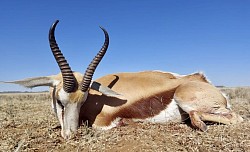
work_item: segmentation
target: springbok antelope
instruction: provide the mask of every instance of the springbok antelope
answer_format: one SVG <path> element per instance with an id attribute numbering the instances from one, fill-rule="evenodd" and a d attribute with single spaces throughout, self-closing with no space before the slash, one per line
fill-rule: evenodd
<path id="1" fill-rule="evenodd" d="M 193 126 L 203 131 L 207 131 L 207 127 L 204 121 L 216 122 L 226 124 L 235 124 L 243 121 L 242 117 L 231 110 L 227 99 L 217 88 L 212 85 L 202 73 L 195 73 L 188 75 L 179 75 L 168 72 L 150 71 L 131 73 L 120 73 L 107 75 L 91 82 L 92 77 L 95 68 L 91 65 L 84 75 L 71 71 L 67 63 L 56 44 L 54 37 L 54 29 L 57 22 L 51 26 L 49 37 L 51 49 L 58 63 L 62 73 L 55 76 L 40 77 L 8 82 L 22 85 L 26 87 L 51 86 L 52 106 L 58 118 L 62 128 L 61 135 L 67 139 L 71 137 L 71 133 L 76 131 L 78 126 L 87 120 L 89 125 L 95 128 L 104 130 L 123 125 L 125 119 L 130 119 L 134 121 L 138 121 L 154 123 L 165 123 L 171 121 L 181 122 L 185 120 L 189 117 Z M 106 39 L 101 52 L 105 52 L 108 46 L 108 33 L 103 29 Z M 96 64 L 96 61 L 91 62 Z"/>
<path id="2" fill-rule="evenodd" d="M 107 32 L 104 28 L 100 27 L 103 31 L 105 35 L 105 41 L 101 49 L 89 65 L 84 75 L 84 76 L 80 73 L 72 71 L 67 61 L 60 50 L 56 42 L 54 34 L 55 28 L 59 21 L 57 19 L 52 25 L 49 31 L 49 39 L 50 47 L 54 57 L 57 62 L 61 72 L 57 75 L 38 77 L 15 81 L 7 81 L 3 83 L 10 83 L 19 84 L 25 87 L 30 88 L 41 86 L 47 86 L 51 87 L 52 107 L 62 127 L 61 134 L 66 139 L 70 138 L 71 132 L 75 132 L 79 125 L 79 118 L 80 108 L 87 98 L 89 89 L 97 91 L 109 97 L 119 98 L 123 99 L 121 95 L 104 86 L 99 83 L 92 81 L 93 73 L 94 75 L 95 70 L 105 54 L 107 50 L 109 43 L 109 37 Z"/>

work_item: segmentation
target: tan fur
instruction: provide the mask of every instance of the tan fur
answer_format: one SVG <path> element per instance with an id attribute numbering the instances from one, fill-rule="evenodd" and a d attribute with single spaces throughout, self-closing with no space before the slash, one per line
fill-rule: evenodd
<path id="1" fill-rule="evenodd" d="M 121 122 L 124 119 L 146 119 L 158 115 L 161 111 L 165 110 L 174 99 L 180 107 L 179 109 L 181 116 L 178 120 L 182 121 L 182 120 L 186 119 L 186 114 L 188 114 L 191 120 L 193 126 L 204 131 L 208 128 L 203 121 L 213 121 L 228 124 L 241 122 L 242 118 L 228 109 L 227 108 L 227 101 L 218 89 L 211 84 L 202 73 L 196 73 L 184 76 L 176 76 L 171 73 L 155 71 L 144 71 L 146 72 L 128 73 L 120 73 L 107 75 L 95 80 L 99 83 L 110 88 L 114 91 L 123 95 L 126 100 L 113 97 L 109 97 L 101 94 L 100 92 L 90 89 L 87 99 L 81 107 L 79 119 L 80 123 L 87 121 L 90 126 L 98 127 L 105 127 L 111 125 L 112 121 L 117 120 L 118 117 Z M 81 91 L 77 90 L 69 95 L 70 101 L 76 103 L 83 100 L 84 95 Z M 82 74 L 74 72 L 74 74 L 79 85 L 82 80 Z M 57 85 L 56 91 L 58 92 L 62 87 L 62 83 Z M 55 79 L 62 80 L 61 74 L 54 76 Z"/>
<path id="2" fill-rule="evenodd" d="M 227 104 L 226 100 L 217 88 L 216 88 L 209 83 L 204 75 L 200 73 L 195 73 L 187 76 L 177 77 L 170 73 L 154 71 L 144 71 L 146 72 L 130 73 L 122 73 L 107 75 L 96 80 L 98 82 L 125 96 L 126 101 L 119 99 L 106 97 L 95 92 L 97 91 L 90 90 L 86 103 L 82 106 L 80 120 L 83 121 L 88 120 L 90 125 L 93 125 L 99 127 L 110 125 L 112 121 L 118 117 L 123 118 L 143 119 L 152 117 L 158 114 L 167 107 L 174 97 L 180 106 L 183 107 L 187 106 L 193 108 L 194 111 L 186 111 L 183 109 L 179 109 L 188 113 L 191 118 L 192 124 L 202 130 L 205 130 L 203 125 L 198 125 L 198 121 L 201 119 L 205 121 L 201 115 L 198 116 L 195 111 L 208 114 L 225 111 Z M 235 119 L 231 122 L 240 122 L 240 119 Z M 212 119 L 216 122 L 220 121 L 222 119 Z M 225 112 L 229 113 L 230 111 Z"/>
<path id="3" fill-rule="evenodd" d="M 193 126 L 201 130 L 206 131 L 207 127 L 204 121 L 209 121 L 227 124 L 235 124 L 244 120 L 229 108 L 227 100 L 218 89 L 211 84 L 202 73 L 196 73 L 184 76 L 165 72 L 155 71 L 144 71 L 146 72 L 128 73 L 120 73 L 107 75 L 100 78 L 91 84 L 90 89 L 86 92 L 80 91 L 79 87 L 83 79 L 83 74 L 76 72 L 73 73 L 77 83 L 74 92 L 67 93 L 63 89 L 62 74 L 44 77 L 29 78 L 19 81 L 13 81 L 9 82 L 23 85 L 27 87 L 47 86 L 51 86 L 52 107 L 62 127 L 61 135 L 66 139 L 70 138 L 72 132 L 76 131 L 79 124 L 87 121 L 90 126 L 103 129 L 108 129 L 123 124 L 124 119 L 136 120 L 141 121 L 162 123 L 170 121 L 183 121 L 189 116 Z"/>
<path id="4" fill-rule="evenodd" d="M 69 95 L 70 100 L 68 101 L 73 102 L 79 102 L 84 100 L 85 94 L 86 93 L 84 93 L 80 90 L 75 91 L 77 92 L 70 93 L 70 97 Z"/>
<path id="5" fill-rule="evenodd" d="M 192 82 L 188 82 L 181 85 L 177 88 L 175 94 L 175 98 L 178 102 L 180 105 L 185 104 L 187 105 L 188 104 L 194 108 L 195 109 L 205 111 L 205 110 L 209 111 L 213 110 L 208 108 L 212 107 L 214 111 L 215 107 L 216 108 L 224 107 L 227 103 L 226 99 L 219 90 L 215 87 L 208 83 L 200 82 L 194 82 L 190 81 Z M 189 92 L 193 92 L 192 94 Z"/>
<path id="6" fill-rule="evenodd" d="M 73 103 L 74 103 L 78 102 L 83 101 L 84 97 L 84 93 L 81 90 L 77 89 L 75 92 L 69 93 L 69 101 Z M 60 73 L 57 75 L 53 76 L 53 79 L 60 81 L 60 83 L 55 87 L 57 87 L 56 91 L 57 89 L 56 93 L 57 99 L 59 95 L 58 94 L 59 90 L 63 88 L 62 78 L 62 74 Z M 82 81 L 83 77 L 83 75 L 82 74 L 78 72 L 74 72 L 74 75 L 76 79 L 77 83 L 78 86 Z M 77 88 L 79 87 L 75 87 Z M 51 90 L 50 92 L 52 92 Z"/>

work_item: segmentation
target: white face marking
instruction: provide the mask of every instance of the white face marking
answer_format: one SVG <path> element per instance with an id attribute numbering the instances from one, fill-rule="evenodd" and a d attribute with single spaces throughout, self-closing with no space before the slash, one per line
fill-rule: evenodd
<path id="1" fill-rule="evenodd" d="M 69 102 L 69 93 L 65 92 L 64 89 L 60 89 L 59 93 L 58 91 L 59 100 L 65 105 Z"/>
<path id="2" fill-rule="evenodd" d="M 81 103 L 70 103 L 66 105 L 64 109 L 64 114 L 63 123 L 64 127 L 62 131 L 62 136 L 66 139 L 67 139 L 71 138 L 71 134 L 77 131 L 77 130 L 79 126 L 79 114 L 81 106 Z"/>
<path id="3" fill-rule="evenodd" d="M 88 94 L 88 92 L 83 93 L 84 95 L 82 101 L 74 102 L 70 102 L 70 93 L 65 92 L 62 88 L 61 90 L 58 91 L 58 99 L 62 104 L 63 108 L 62 110 L 61 105 L 59 105 L 57 100 L 55 98 L 53 106 L 55 108 L 56 105 L 56 113 L 62 128 L 61 133 L 62 136 L 66 139 L 72 138 L 71 137 L 72 133 L 76 132 L 79 124 L 79 117 L 80 109 L 82 105 L 87 98 Z"/>

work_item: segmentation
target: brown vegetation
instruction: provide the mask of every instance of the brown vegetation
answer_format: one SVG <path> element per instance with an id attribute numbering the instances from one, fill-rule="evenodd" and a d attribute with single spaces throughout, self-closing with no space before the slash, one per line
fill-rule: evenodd
<path id="1" fill-rule="evenodd" d="M 72 140 L 66 141 L 61 137 L 59 124 L 55 117 L 50 105 L 50 98 L 48 93 L 31 93 L 9 94 L 0 94 L 0 151 L 86 151 L 170 151 L 200 151 L 204 152 L 209 151 L 250 151 L 250 88 L 221 88 L 222 91 L 228 94 L 233 109 L 244 118 L 244 122 L 236 125 L 232 125 L 210 124 L 207 133 L 192 129 L 187 123 L 180 124 L 176 123 L 170 123 L 162 125 L 158 125 L 137 123 L 105 131 L 97 131 L 83 126 L 79 129 L 78 133 Z"/>

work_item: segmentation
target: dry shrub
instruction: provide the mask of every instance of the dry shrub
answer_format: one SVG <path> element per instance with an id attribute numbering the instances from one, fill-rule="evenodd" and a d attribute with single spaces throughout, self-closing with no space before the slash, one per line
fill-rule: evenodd
<path id="1" fill-rule="evenodd" d="M 250 100 L 250 88 L 248 87 L 237 87 L 235 88 L 221 88 L 221 91 L 225 93 L 229 98 L 230 99 L 237 99 L 237 98 Z"/>
<path id="2" fill-rule="evenodd" d="M 233 125 L 210 124 L 207 132 L 201 132 L 190 127 L 188 123 L 178 124 L 180 123 L 154 124 L 135 123 L 125 126 L 116 128 L 106 131 L 100 131 L 94 130 L 85 126 L 81 126 L 74 138 L 70 140 L 66 141 L 60 136 L 60 127 L 58 127 L 58 122 L 50 107 L 50 98 L 48 93 L 9 94 L 0 94 L 0 151 L 14 151 L 18 149 L 21 151 L 92 151 L 182 151 L 186 152 L 193 151 L 200 151 L 204 152 L 209 151 L 250 151 L 250 103 L 249 88 L 222 88 L 222 91 L 228 93 L 234 110 L 245 118 L 244 123 Z"/>

